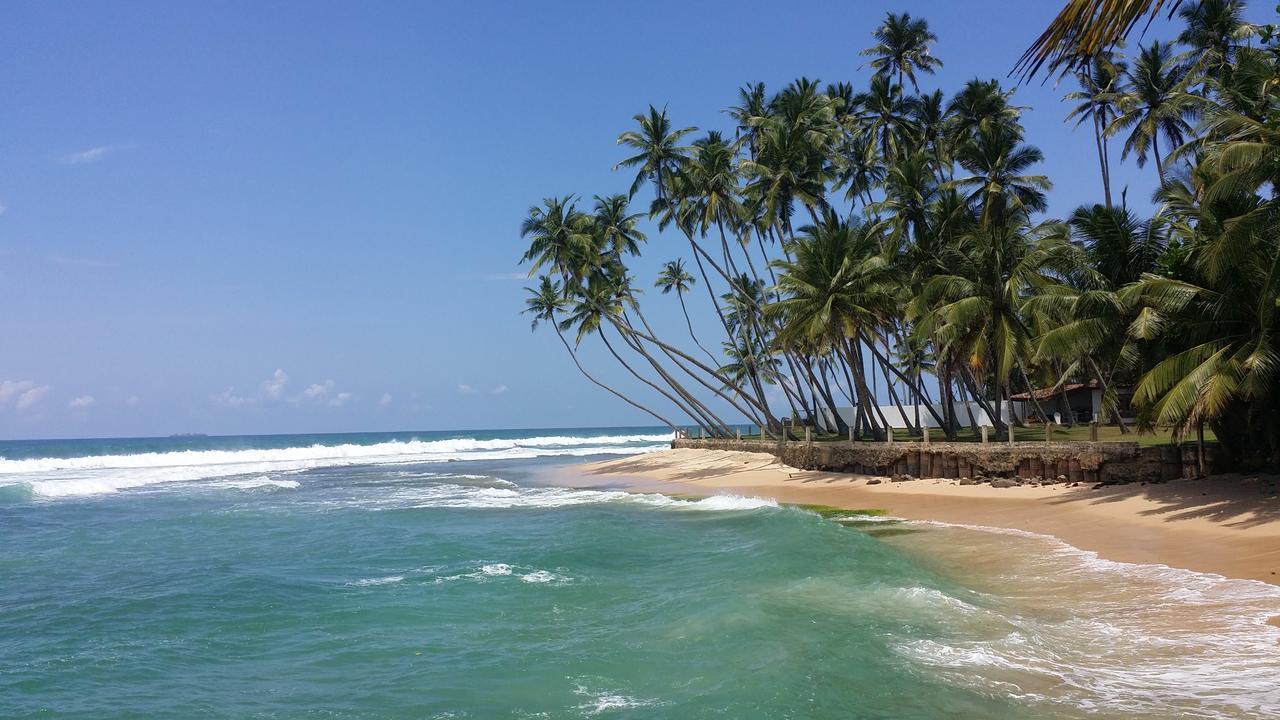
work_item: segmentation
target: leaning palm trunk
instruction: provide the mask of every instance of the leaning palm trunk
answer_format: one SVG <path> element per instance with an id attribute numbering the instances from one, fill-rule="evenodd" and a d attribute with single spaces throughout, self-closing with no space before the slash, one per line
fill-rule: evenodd
<path id="1" fill-rule="evenodd" d="M 727 395 L 719 388 L 707 382 L 701 377 L 687 368 L 672 352 L 660 347 L 670 360 L 681 370 L 728 403 L 744 415 L 748 419 L 757 424 L 761 424 L 761 419 L 753 412 L 744 408 Z M 641 344 L 628 339 L 629 344 L 638 352 L 648 358 L 650 357 Z M 621 331 L 629 333 L 633 328 L 628 320 L 622 324 L 614 323 Z M 636 313 L 649 333 L 653 332 L 637 307 Z M 740 389 L 736 391 L 740 397 L 748 397 Z M 659 370 L 665 377 L 669 377 L 663 370 Z M 657 369 L 656 360 L 651 360 Z M 670 382 L 675 382 L 673 378 Z"/>
<path id="2" fill-rule="evenodd" d="M 613 356 L 630 374 L 668 399 L 702 427 L 714 434 L 718 432 L 717 424 L 714 420 L 700 412 L 696 407 L 686 404 L 638 372 L 615 350 L 605 334 L 601 331 L 600 336 L 609 351 Z"/>
<path id="3" fill-rule="evenodd" d="M 674 430 L 676 425 L 653 410 L 633 400 L 620 392 L 598 380 L 584 369 L 572 348 L 564 337 L 554 320 L 551 323 L 557 335 L 567 351 L 578 370 L 592 383 L 614 395 L 625 402 L 655 418 L 665 425 Z"/>
<path id="4" fill-rule="evenodd" d="M 653 335 L 652 331 L 644 321 L 644 317 L 637 310 L 637 315 L 641 320 L 648 332 L 641 332 L 633 326 L 629 325 L 623 326 L 614 321 L 615 326 L 634 337 L 651 343 L 665 352 L 670 352 L 701 370 L 717 380 L 736 394 L 745 402 L 763 413 L 768 414 L 767 407 L 757 405 L 754 398 L 721 372 L 703 364 L 695 358 L 680 350 L 660 340 Z M 744 415 L 750 416 L 752 414 L 744 411 Z"/>
<path id="5" fill-rule="evenodd" d="M 870 395 L 858 356 L 854 339 L 846 337 L 841 349 L 845 355 L 854 381 L 855 393 L 866 426 L 873 437 L 880 440 L 884 437 L 882 427 L 867 409 L 874 405 L 874 400 Z"/>

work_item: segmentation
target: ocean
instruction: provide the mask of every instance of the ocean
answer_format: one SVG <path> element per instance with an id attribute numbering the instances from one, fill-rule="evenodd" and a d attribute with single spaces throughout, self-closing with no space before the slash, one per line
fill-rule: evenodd
<path id="1" fill-rule="evenodd" d="M 0 442 L 0 717 L 7 718 L 1104 718 L 1272 718 L 1280 715 L 1280 630 L 1266 621 L 1280 612 L 1280 587 L 1167 568 L 1108 562 L 1044 536 L 779 506 L 770 500 L 728 496 L 688 499 L 563 486 L 574 463 L 666 448 L 670 435 L 655 427 L 510 431 Z"/>

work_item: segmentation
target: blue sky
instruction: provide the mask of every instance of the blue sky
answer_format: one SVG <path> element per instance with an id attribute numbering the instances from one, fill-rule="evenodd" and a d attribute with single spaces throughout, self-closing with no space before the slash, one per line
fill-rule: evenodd
<path id="1" fill-rule="evenodd" d="M 6 57 L 0 71 L 7 96 L 0 141 L 0 438 L 421 429 L 647 424 L 647 419 L 580 378 L 551 333 L 530 334 L 516 261 L 524 247 L 517 230 L 528 206 L 546 195 L 625 192 L 631 176 L 610 170 L 622 154 L 613 141 L 649 103 L 667 105 L 677 124 L 730 129 L 723 112 L 744 82 L 763 81 L 773 90 L 799 75 L 866 84 L 858 53 L 887 9 L 928 18 L 946 67 L 921 85 L 951 91 L 973 76 L 1002 78 L 1061 3 L 1053 2 L 865 2 L 807 6 L 805 14 L 781 12 L 778 3 L 117 3 L 9 3 L 0 37 Z M 1018 89 L 1030 141 L 1044 149 L 1054 215 L 1101 198 L 1090 136 L 1063 123 L 1065 87 L 1038 84 Z M 676 238 L 654 235 L 635 271 L 648 285 L 659 262 L 681 254 Z M 1130 185 L 1130 204 L 1145 204 L 1154 172 L 1117 162 L 1117 186 Z M 682 320 L 673 298 L 649 293 L 646 311 L 676 333 Z M 583 361 L 622 388 L 634 387 L 592 346 Z M 691 309 L 706 319 L 710 310 L 695 300 Z M 1157 24 L 1150 36 L 1168 36 L 1169 26 Z"/>

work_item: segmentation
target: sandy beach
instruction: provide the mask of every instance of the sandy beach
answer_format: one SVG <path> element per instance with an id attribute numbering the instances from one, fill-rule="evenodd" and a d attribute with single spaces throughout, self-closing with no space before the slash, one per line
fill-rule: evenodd
<path id="1" fill-rule="evenodd" d="M 919 480 L 889 483 L 888 479 L 794 469 L 766 454 L 684 449 L 663 451 L 582 466 L 579 480 L 583 486 L 611 485 L 639 491 L 659 491 L 706 495 L 723 493 L 770 497 L 786 503 L 816 504 L 853 509 L 876 509 L 901 518 L 1016 529 L 1051 535 L 1112 561 L 1159 564 L 1280 585 L 1280 501 L 1274 476 L 1228 475 L 1202 480 L 1180 480 L 1157 484 L 1135 484 L 1100 487 L 1055 485 L 994 488 L 987 484 L 961 486 L 955 480 Z"/>

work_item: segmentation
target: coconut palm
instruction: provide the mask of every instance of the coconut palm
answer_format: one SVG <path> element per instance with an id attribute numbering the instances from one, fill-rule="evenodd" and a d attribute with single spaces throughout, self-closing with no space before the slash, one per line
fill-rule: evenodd
<path id="1" fill-rule="evenodd" d="M 1161 136 L 1166 139 L 1170 150 L 1181 145 L 1194 132 L 1189 119 L 1194 116 L 1199 101 L 1186 90 L 1190 77 L 1186 67 L 1174 54 L 1170 44 L 1155 41 L 1140 51 L 1124 75 L 1126 84 L 1112 96 L 1121 113 L 1105 128 L 1108 135 L 1116 135 L 1128 130 L 1120 159 L 1135 155 L 1139 167 L 1145 167 L 1149 154 L 1154 158 L 1158 181 L 1163 182 L 1165 174 L 1160 147 Z"/>
<path id="2" fill-rule="evenodd" d="M 987 129 L 980 129 L 975 139 L 960 146 L 956 153 L 957 164 L 972 174 L 949 181 L 948 186 L 968 193 L 967 200 L 979 209 L 982 223 L 988 229 L 997 228 L 1016 217 L 1044 210 L 1047 204 L 1046 193 L 1053 186 L 1046 176 L 1025 174 L 1028 169 L 1042 161 L 1043 155 L 1037 147 L 1019 144 L 1020 133 L 1004 125 L 997 125 Z"/>
<path id="3" fill-rule="evenodd" d="M 637 153 L 615 164 L 614 169 L 637 167 L 637 172 L 628 194 L 633 197 L 644 182 L 653 181 L 658 200 L 665 198 L 669 176 L 681 168 L 689 149 L 681 144 L 683 137 L 697 130 L 693 126 L 674 130 L 665 107 L 660 111 L 650 105 L 647 114 L 637 114 L 633 118 L 639 126 L 639 130 L 625 131 L 618 136 L 617 144 L 632 148 Z"/>
<path id="4" fill-rule="evenodd" d="M 675 425 L 663 416 L 598 380 L 582 366 L 573 347 L 568 343 L 561 330 L 556 315 L 565 309 L 568 302 L 564 297 L 560 284 L 544 274 L 539 277 L 537 288 L 525 288 L 529 295 L 524 313 L 533 315 L 531 327 L 535 331 L 543 321 L 552 327 L 577 368 L 589 381 L 656 419 L 664 425 L 674 429 Z"/>
<path id="5" fill-rule="evenodd" d="M 893 304 L 892 268 L 882 253 L 879 230 L 875 225 L 844 221 L 830 210 L 823 213 L 820 224 L 802 227 L 794 245 L 794 259 L 777 261 L 779 299 L 765 310 L 780 320 L 782 328 L 777 341 L 784 345 L 813 345 L 829 349 L 842 357 L 851 373 L 860 417 L 864 427 L 877 437 L 883 437 L 885 427 L 869 410 L 876 404 L 866 380 L 859 344 L 891 311 Z M 844 421 L 836 414 L 837 426 Z"/>
<path id="6" fill-rule="evenodd" d="M 687 272 L 682 259 L 677 258 L 663 264 L 655 285 L 664 294 L 675 292 L 684 315 L 690 336 L 698 347 L 714 362 L 714 357 L 699 341 L 693 328 L 684 299 L 684 294 L 688 292 L 696 282 L 694 276 Z"/>
<path id="7" fill-rule="evenodd" d="M 942 65 L 942 61 L 930 54 L 930 45 L 938 39 L 929 29 L 925 19 L 912 19 L 908 13 L 896 15 L 890 11 L 882 23 L 871 33 L 877 43 L 859 53 L 874 58 L 867 63 L 880 75 L 890 77 L 896 73 L 898 86 L 903 86 L 904 75 L 911 83 L 914 90 L 918 91 L 916 72 L 932 74 Z"/>
<path id="8" fill-rule="evenodd" d="M 576 280 L 582 279 L 595 249 L 588 218 L 575 208 L 574 197 L 570 195 L 560 198 L 544 198 L 542 207 L 531 206 L 520 230 L 521 237 L 529 238 L 529 246 L 520 262 L 532 262 L 530 277 L 547 266 L 563 277 Z"/>
<path id="9" fill-rule="evenodd" d="M 1067 116 L 1068 121 L 1075 118 L 1077 127 L 1088 119 L 1092 126 L 1102 182 L 1106 207 L 1112 207 L 1111 180 L 1109 160 L 1108 136 L 1105 131 L 1118 114 L 1115 102 L 1116 92 L 1127 65 L 1114 57 L 1114 53 L 1102 53 L 1074 72 L 1081 89 L 1067 94 L 1063 99 L 1080 101 Z"/>
<path id="10" fill-rule="evenodd" d="M 1074 69 L 1088 62 L 1094 57 L 1117 46 L 1139 22 L 1145 19 L 1148 23 L 1165 9 L 1171 17 L 1181 4 L 1183 0 L 1068 0 L 1046 29 L 1023 54 L 1013 69 L 1015 73 L 1020 73 L 1024 80 L 1030 80 L 1047 62 L 1051 71 L 1059 69 Z"/>
<path id="11" fill-rule="evenodd" d="M 1216 77 L 1233 62 L 1236 48 L 1258 33 L 1257 28 L 1243 19 L 1244 3 L 1234 0 L 1202 0 L 1182 6 L 1179 15 L 1185 24 L 1185 29 L 1177 36 L 1177 42 L 1187 46 L 1195 58 L 1194 67 L 1199 72 Z"/>

